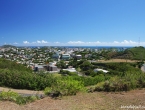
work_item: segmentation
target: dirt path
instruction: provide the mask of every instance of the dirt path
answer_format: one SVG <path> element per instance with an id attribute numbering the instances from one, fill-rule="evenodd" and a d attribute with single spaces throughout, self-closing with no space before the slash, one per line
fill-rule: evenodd
<path id="1" fill-rule="evenodd" d="M 108 92 L 110 93 L 104 92 L 86 93 L 78 93 L 77 95 L 73 96 L 62 97 L 61 99 L 53 99 L 49 97 L 43 98 L 45 99 L 38 100 L 35 102 L 24 105 L 18 105 L 12 102 L 6 101 L 0 101 L 0 110 L 126 110 L 128 109 L 126 108 L 120 108 L 126 106 L 134 107 L 138 107 L 138 109 L 137 110 L 143 109 L 140 107 L 145 107 L 145 90 L 143 89 L 141 90 L 134 90 L 127 92 L 118 92 L 114 93 Z M 18 92 L 20 91 L 22 94 L 22 91 L 25 93 L 29 93 L 31 92 L 33 93 L 35 91 L 23 90 L 17 90 L 13 89 Z M 129 109 L 127 110 L 132 110 L 133 109 Z"/>
<path id="2" fill-rule="evenodd" d="M 109 60 L 99 60 L 98 62 L 106 63 L 115 62 L 137 62 L 137 60 L 133 60 L 125 59 L 111 59 Z"/>
<path id="3" fill-rule="evenodd" d="M 2 90 L 6 91 L 10 91 L 9 90 L 19 93 L 24 94 L 44 94 L 43 91 L 36 91 L 28 90 L 22 89 L 24 90 L 20 89 L 14 89 L 10 88 L 0 87 L 0 91 L 4 91 Z"/>

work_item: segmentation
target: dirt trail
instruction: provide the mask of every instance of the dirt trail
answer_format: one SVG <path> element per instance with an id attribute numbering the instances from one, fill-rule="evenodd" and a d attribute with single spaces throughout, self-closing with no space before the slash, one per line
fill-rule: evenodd
<path id="1" fill-rule="evenodd" d="M 4 91 L 3 90 L 6 92 L 10 90 L 18 93 L 25 94 L 44 94 L 43 91 L 35 91 L 31 90 L 19 89 L 14 89 L 10 88 L 0 87 L 0 91 Z"/>

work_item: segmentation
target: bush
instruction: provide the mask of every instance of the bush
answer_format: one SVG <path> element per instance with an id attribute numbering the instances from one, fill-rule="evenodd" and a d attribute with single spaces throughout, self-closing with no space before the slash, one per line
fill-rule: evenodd
<path id="1" fill-rule="evenodd" d="M 80 81 L 73 80 L 72 78 L 68 78 L 70 79 L 57 80 L 56 83 L 55 83 L 50 87 L 45 88 L 44 93 L 47 95 L 52 95 L 53 92 L 53 94 L 58 93 L 58 96 L 63 95 L 63 96 L 68 95 L 75 95 L 77 92 L 85 90 L 84 88 L 84 84 Z"/>
<path id="2" fill-rule="evenodd" d="M 0 94 L 0 100 L 5 100 L 14 102 L 21 105 L 21 104 L 25 104 L 31 102 L 32 102 L 39 99 L 39 97 L 33 95 L 33 96 L 24 97 L 15 92 L 14 92 L 10 90 L 8 92 L 2 91 Z"/>
<path id="3" fill-rule="evenodd" d="M 30 73 L 26 71 L 20 72 L 22 71 L 11 70 L 11 71 L 7 69 L 6 71 L 6 69 L 2 69 L 2 71 L 0 68 L 0 84 L 1 86 L 5 86 L 14 88 L 19 89 L 23 89 L 38 90 L 44 90 L 45 87 L 50 87 L 51 85 L 56 79 L 56 78 L 52 76 L 54 75 L 48 74 L 44 74 Z"/>
<path id="4" fill-rule="evenodd" d="M 113 77 L 110 79 L 103 82 L 98 83 L 96 86 L 94 86 L 92 91 L 104 91 L 108 92 L 113 91 L 113 92 L 118 91 L 128 91 L 132 89 L 135 89 L 136 88 L 138 83 L 137 82 L 136 80 L 132 79 L 131 81 L 127 81 L 126 79 L 121 78 L 117 76 Z M 91 89 L 93 88 L 88 88 Z"/>

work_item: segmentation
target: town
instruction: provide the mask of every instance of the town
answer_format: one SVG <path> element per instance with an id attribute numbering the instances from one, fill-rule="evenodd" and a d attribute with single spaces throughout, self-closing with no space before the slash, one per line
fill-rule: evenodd
<path id="1" fill-rule="evenodd" d="M 126 50 L 125 49 L 121 49 L 119 50 L 116 48 L 104 49 L 106 48 L 97 49 L 97 47 L 95 48 L 91 48 L 73 47 L 33 47 L 19 47 L 11 46 L 7 45 L 9 46 L 2 46 L 0 49 L 0 57 L 9 60 L 14 61 L 18 63 L 23 64 L 28 67 L 32 68 L 35 72 L 40 71 L 52 73 L 59 72 L 61 69 L 66 70 L 70 72 L 74 72 L 78 73 L 77 68 L 74 68 L 71 64 L 72 60 L 79 61 L 83 59 L 84 59 L 90 62 L 96 62 L 100 60 L 104 60 L 108 59 L 108 56 L 104 56 L 105 54 L 103 53 L 122 51 Z M 94 71 L 102 71 L 107 72 L 107 70 L 100 69 L 98 68 L 99 69 L 94 69 Z"/>

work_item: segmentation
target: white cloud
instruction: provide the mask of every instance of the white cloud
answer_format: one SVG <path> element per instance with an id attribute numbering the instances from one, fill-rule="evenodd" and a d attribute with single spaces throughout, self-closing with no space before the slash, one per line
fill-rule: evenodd
<path id="1" fill-rule="evenodd" d="M 102 43 L 99 41 L 93 42 L 89 42 L 77 41 L 71 41 L 67 42 L 67 44 L 78 45 L 96 45 Z"/>
<path id="2" fill-rule="evenodd" d="M 87 41 L 88 42 L 82 41 L 75 41 L 61 42 L 55 41 L 57 42 L 50 42 L 43 40 L 39 40 L 31 42 L 27 41 L 23 41 L 24 44 L 35 45 L 35 46 L 39 45 L 44 46 L 42 45 L 46 46 L 50 45 L 48 46 L 57 46 L 55 45 L 64 46 L 140 46 L 138 45 L 142 46 L 145 46 L 145 42 L 140 42 L 140 43 L 130 40 L 116 41 L 108 42 L 94 41 L 95 42 Z"/>
<path id="3" fill-rule="evenodd" d="M 124 41 L 120 43 L 125 44 L 136 44 L 138 43 L 130 40 L 129 41 L 125 40 L 124 40 Z"/>
<path id="4" fill-rule="evenodd" d="M 16 42 L 14 43 L 12 44 L 19 44 Z"/>
<path id="5" fill-rule="evenodd" d="M 38 39 L 36 43 L 41 43 L 41 40 L 40 42 Z"/>
<path id="6" fill-rule="evenodd" d="M 50 42 L 43 40 L 39 40 L 31 42 L 25 41 L 23 41 L 24 44 L 35 45 L 39 45 L 48 44 Z"/>
<path id="7" fill-rule="evenodd" d="M 113 43 L 118 44 L 119 42 L 118 41 L 114 41 Z"/>
<path id="8" fill-rule="evenodd" d="M 87 44 L 100 44 L 102 42 L 98 41 L 96 42 L 84 42 Z"/>
<path id="9" fill-rule="evenodd" d="M 55 44 L 59 44 L 61 42 L 54 42 Z"/>
<path id="10" fill-rule="evenodd" d="M 29 44 L 29 42 L 27 41 L 23 41 L 24 44 Z"/>
<path id="11" fill-rule="evenodd" d="M 67 42 L 66 46 L 67 45 L 76 45 L 89 46 L 96 46 L 94 45 L 103 46 L 137 46 L 138 44 L 139 43 L 131 40 L 126 40 L 122 41 L 120 43 L 120 41 L 106 42 L 102 42 L 98 41 L 94 42 L 90 42 L 78 41 L 71 41 Z M 144 43 L 142 42 L 139 44 L 142 45 L 140 44 L 145 45 L 145 41 Z"/>
<path id="12" fill-rule="evenodd" d="M 68 44 L 84 44 L 86 42 L 78 41 L 69 41 Z"/>
<path id="13" fill-rule="evenodd" d="M 35 43 L 42 44 L 44 44 L 49 43 L 47 41 L 43 40 L 39 41 L 38 39 Z"/>
<path id="14" fill-rule="evenodd" d="M 47 41 L 43 40 L 42 39 L 41 43 L 49 43 Z"/>

